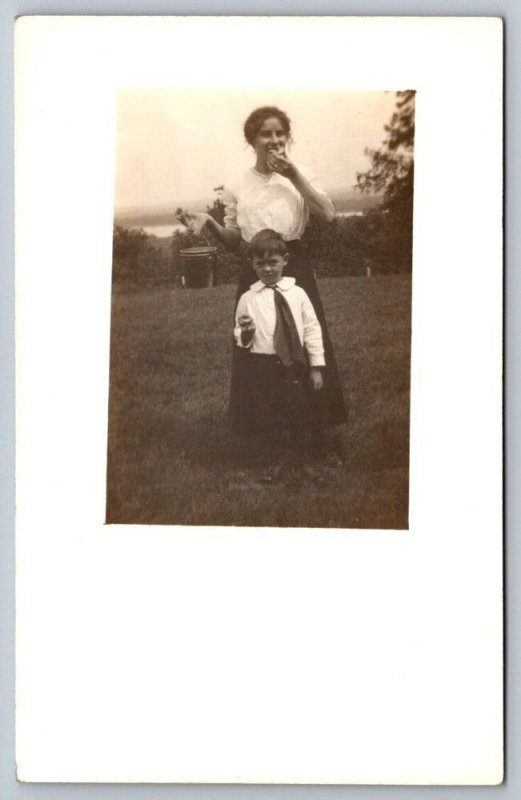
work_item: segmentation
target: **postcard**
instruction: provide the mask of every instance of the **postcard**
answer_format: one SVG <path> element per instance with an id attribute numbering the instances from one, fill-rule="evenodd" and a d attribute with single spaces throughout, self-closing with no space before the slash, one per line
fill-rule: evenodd
<path id="1" fill-rule="evenodd" d="M 502 533 L 502 22 L 495 18 L 263 17 L 26 17 L 16 22 L 17 608 L 17 759 L 19 780 L 30 782 L 497 785 L 503 778 Z"/>

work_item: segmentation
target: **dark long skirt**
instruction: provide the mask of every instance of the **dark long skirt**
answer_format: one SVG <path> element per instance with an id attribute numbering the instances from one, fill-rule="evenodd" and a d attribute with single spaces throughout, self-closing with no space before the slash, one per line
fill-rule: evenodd
<path id="1" fill-rule="evenodd" d="M 287 242 L 289 254 L 289 262 L 284 274 L 295 278 L 297 284 L 306 291 L 313 305 L 322 329 L 325 354 L 325 366 L 322 370 L 324 383 L 323 387 L 320 391 L 320 403 L 314 402 L 314 428 L 329 427 L 347 422 L 347 413 L 340 379 L 326 320 L 315 277 L 305 248 L 300 241 Z M 239 347 L 233 343 L 232 371 L 230 393 L 230 417 L 233 430 L 238 433 L 246 434 L 252 431 L 252 411 L 247 401 L 251 390 L 247 388 L 251 377 L 248 367 L 249 351 Z M 258 279 L 249 262 L 245 262 L 240 273 L 236 298 L 236 306 L 240 297 Z"/>

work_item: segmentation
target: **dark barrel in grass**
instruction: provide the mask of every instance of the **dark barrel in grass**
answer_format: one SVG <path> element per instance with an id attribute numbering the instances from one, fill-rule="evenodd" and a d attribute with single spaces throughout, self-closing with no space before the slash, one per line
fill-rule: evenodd
<path id="1" fill-rule="evenodd" d="M 181 260 L 181 271 L 184 286 L 188 288 L 202 288 L 211 287 L 216 284 L 216 256 L 217 248 L 210 246 L 201 246 L 182 249 L 179 252 Z"/>

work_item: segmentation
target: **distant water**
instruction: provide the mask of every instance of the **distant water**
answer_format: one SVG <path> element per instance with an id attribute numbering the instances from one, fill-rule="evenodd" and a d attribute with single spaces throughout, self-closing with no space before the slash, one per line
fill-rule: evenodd
<path id="1" fill-rule="evenodd" d="M 148 235 L 154 235 L 160 238 L 166 238 L 172 236 L 177 231 L 187 231 L 186 227 L 181 224 L 160 224 L 157 225 L 131 226 L 134 228 L 143 230 Z"/>
<path id="2" fill-rule="evenodd" d="M 186 227 L 180 224 L 159 224 L 157 225 L 133 226 L 134 228 L 143 230 L 148 235 L 154 235 L 160 238 L 166 238 L 172 236 L 177 231 L 187 231 Z M 343 217 L 362 216 L 364 212 L 362 211 L 349 211 L 347 212 L 337 212 L 337 216 Z"/>

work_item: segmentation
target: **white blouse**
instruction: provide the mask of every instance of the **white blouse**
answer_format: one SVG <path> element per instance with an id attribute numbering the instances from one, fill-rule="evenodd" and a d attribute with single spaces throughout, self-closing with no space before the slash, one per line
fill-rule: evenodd
<path id="1" fill-rule="evenodd" d="M 297 191 L 289 179 L 275 172 L 264 175 L 251 168 L 242 173 L 238 178 L 225 186 L 222 197 L 225 207 L 224 225 L 228 228 L 240 229 L 243 240 L 250 242 L 254 235 L 261 230 L 268 228 L 275 230 L 287 241 L 298 239 L 302 236 L 309 218 L 309 209 L 301 194 Z M 321 195 L 328 196 L 318 184 L 315 176 L 308 168 L 297 166 L 300 172 Z"/>

